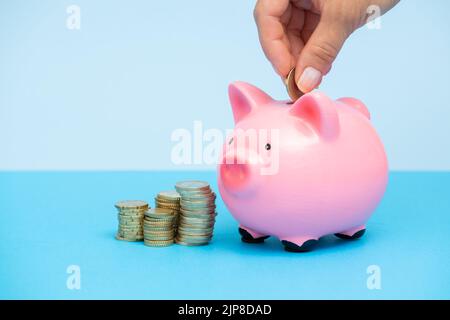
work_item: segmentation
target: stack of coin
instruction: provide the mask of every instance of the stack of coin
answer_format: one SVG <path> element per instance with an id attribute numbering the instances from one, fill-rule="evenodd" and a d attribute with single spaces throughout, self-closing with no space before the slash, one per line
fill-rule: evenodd
<path id="1" fill-rule="evenodd" d="M 116 235 L 116 239 L 126 241 L 139 241 L 143 240 L 143 221 L 145 212 L 149 209 L 148 203 L 144 201 L 134 200 L 129 200 L 127 201 L 120 201 L 115 204 L 115 207 L 119 210 L 118 215 L 119 224 L 118 231 Z"/>
<path id="2" fill-rule="evenodd" d="M 201 245 L 208 244 L 212 237 L 216 214 L 215 207 L 215 200 L 216 196 L 207 182 L 199 181 L 183 181 L 177 183 L 175 187 L 181 197 L 180 204 L 180 211 L 179 222 L 177 230 L 176 243 L 184 245 Z"/>
<path id="3" fill-rule="evenodd" d="M 145 214 L 143 230 L 144 238 L 144 244 L 148 246 L 157 247 L 169 246 L 174 243 L 175 231 L 174 225 L 176 216 L 174 209 L 159 208 L 155 208 L 147 211 Z"/>
<path id="4" fill-rule="evenodd" d="M 155 207 L 157 208 L 161 208 L 170 209 L 175 211 L 175 228 L 176 226 L 180 211 L 180 194 L 177 192 L 173 190 L 169 190 L 167 191 L 162 191 L 158 193 L 155 199 Z"/>

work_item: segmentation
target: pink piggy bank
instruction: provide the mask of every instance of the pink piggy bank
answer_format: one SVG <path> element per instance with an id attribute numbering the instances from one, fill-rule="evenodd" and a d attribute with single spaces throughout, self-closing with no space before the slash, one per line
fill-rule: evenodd
<path id="1" fill-rule="evenodd" d="M 323 235 L 333 234 L 344 239 L 358 239 L 364 234 L 368 220 L 382 198 L 386 188 L 388 177 L 387 158 L 382 144 L 370 121 L 370 114 L 363 103 L 353 98 L 342 98 L 334 102 L 324 94 L 317 91 L 306 94 L 293 103 L 276 101 L 256 87 L 243 82 L 235 82 L 229 86 L 229 93 L 235 124 L 232 136 L 226 141 L 218 169 L 218 185 L 221 196 L 228 209 L 240 225 L 239 229 L 243 242 L 260 243 L 270 236 L 279 238 L 287 251 L 301 252 L 310 250 Z"/>

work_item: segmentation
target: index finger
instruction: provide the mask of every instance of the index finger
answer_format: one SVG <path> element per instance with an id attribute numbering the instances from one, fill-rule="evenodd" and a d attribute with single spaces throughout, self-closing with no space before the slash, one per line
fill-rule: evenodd
<path id="1" fill-rule="evenodd" d="M 289 0 L 276 1 L 266 0 L 259 0 L 256 5 L 254 12 L 254 15 L 258 30 L 259 38 L 262 48 L 266 56 L 273 66 L 275 70 L 281 77 L 285 78 L 294 64 L 296 64 L 291 54 L 289 40 L 285 32 L 282 19 L 289 16 L 290 4 Z"/>

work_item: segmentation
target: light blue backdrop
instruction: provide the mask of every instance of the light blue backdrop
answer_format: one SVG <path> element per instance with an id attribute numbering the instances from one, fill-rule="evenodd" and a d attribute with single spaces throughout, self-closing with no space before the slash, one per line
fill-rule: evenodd
<path id="1" fill-rule="evenodd" d="M 9 1 L 1 0 L 0 6 L 0 170 L 69 169 L 174 169 L 170 160 L 171 132 L 177 128 L 192 129 L 193 120 L 202 120 L 204 127 L 224 129 L 232 127 L 232 118 L 226 94 L 228 82 L 239 79 L 254 83 L 279 100 L 287 98 L 284 88 L 260 50 L 252 14 L 254 1 L 220 1 L 198 0 L 191 1 L 85 0 L 64 1 L 34 0 Z M 381 19 L 381 30 L 360 29 L 348 41 L 321 89 L 334 98 L 350 95 L 363 99 L 371 110 L 374 123 L 385 142 L 392 169 L 450 170 L 450 92 L 448 78 L 450 71 L 450 1 L 405 0 Z M 74 3 L 81 7 L 81 30 L 69 30 L 66 26 L 66 7 Z"/>

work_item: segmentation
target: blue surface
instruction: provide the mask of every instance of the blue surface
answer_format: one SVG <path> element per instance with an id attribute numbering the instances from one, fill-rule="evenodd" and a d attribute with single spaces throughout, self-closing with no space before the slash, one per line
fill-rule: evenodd
<path id="1" fill-rule="evenodd" d="M 230 0 L 224 1 L 198 0 L 190 1 L 106 0 L 1 0 L 0 5 L 0 143 L 3 152 L 0 158 L 0 170 L 146 170 L 179 169 L 170 159 L 172 145 L 171 133 L 178 128 L 185 128 L 193 132 L 193 120 L 201 120 L 205 129 L 212 128 L 223 130 L 233 127 L 231 110 L 227 95 L 227 86 L 233 80 L 243 80 L 258 86 L 276 99 L 288 99 L 285 88 L 261 50 L 252 13 L 255 1 Z M 381 30 L 362 28 L 350 37 L 320 88 L 331 97 L 354 96 L 365 102 L 371 112 L 373 122 L 385 145 L 391 168 L 395 170 L 450 170 L 450 148 L 446 147 L 450 136 L 450 94 L 448 76 L 450 72 L 450 0 L 433 0 L 428 6 L 421 0 L 407 0 L 402 2 L 381 18 Z M 66 29 L 67 7 L 74 4 L 81 8 L 81 30 Z M 128 157 L 139 148 L 142 157 Z M 116 152 L 119 144 L 123 152 Z"/>
<path id="2" fill-rule="evenodd" d="M 450 173 L 392 173 L 386 196 L 369 224 L 366 236 L 353 243 L 330 237 L 323 239 L 315 251 L 304 254 L 285 253 L 277 240 L 270 238 L 265 245 L 249 245 L 240 242 L 234 221 L 219 200 L 217 221 L 214 240 L 210 245 L 202 247 L 187 247 L 175 245 L 167 248 L 149 248 L 140 243 L 119 242 L 113 238 L 117 226 L 115 200 L 133 198 L 151 200 L 158 191 L 169 188 L 178 180 L 195 178 L 209 180 L 215 188 L 215 172 L 170 172 L 18 172 L 0 173 L 0 298 L 55 298 L 60 299 L 123 298 L 174 299 L 259 298 L 288 299 L 331 298 L 380 299 L 403 298 L 450 298 Z M 366 286 L 366 268 L 374 264 L 381 268 L 382 290 L 368 290 Z M 81 269 L 81 290 L 67 290 L 66 285 L 66 268 L 70 265 L 79 265 Z"/>

